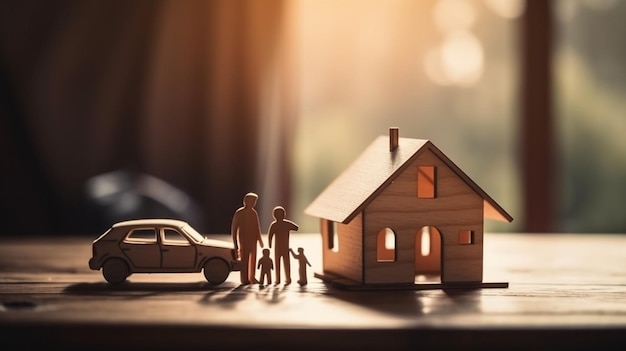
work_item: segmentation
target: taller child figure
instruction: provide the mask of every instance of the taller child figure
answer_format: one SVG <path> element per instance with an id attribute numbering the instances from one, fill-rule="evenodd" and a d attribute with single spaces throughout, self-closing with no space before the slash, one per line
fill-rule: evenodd
<path id="1" fill-rule="evenodd" d="M 244 206 L 238 209 L 233 216 L 231 228 L 231 232 L 235 250 L 239 255 L 242 262 L 241 269 L 241 284 L 259 283 L 255 277 L 257 242 L 258 241 L 261 247 L 265 247 L 262 240 L 258 215 L 254 207 L 258 199 L 258 195 L 254 193 L 249 193 L 244 196 L 243 202 Z"/>

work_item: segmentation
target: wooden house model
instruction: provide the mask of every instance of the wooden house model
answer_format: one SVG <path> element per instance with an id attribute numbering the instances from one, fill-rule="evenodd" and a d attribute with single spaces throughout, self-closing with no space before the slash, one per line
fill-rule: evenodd
<path id="1" fill-rule="evenodd" d="M 509 283 L 483 283 L 483 222 L 485 217 L 510 222 L 513 218 L 461 170 L 429 140 L 400 138 L 397 128 L 390 128 L 389 137 L 379 136 L 367 149 L 306 208 L 305 213 L 320 218 L 323 247 L 323 272 L 315 274 L 318 278 L 345 287 L 423 286 L 438 287 L 452 286 L 493 287 L 506 287 Z M 422 277 L 436 277 L 430 284 L 419 284 Z"/>

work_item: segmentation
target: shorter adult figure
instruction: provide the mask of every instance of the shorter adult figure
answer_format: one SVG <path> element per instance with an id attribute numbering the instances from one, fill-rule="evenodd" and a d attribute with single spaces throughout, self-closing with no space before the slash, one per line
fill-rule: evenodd
<path id="1" fill-rule="evenodd" d="M 269 227 L 268 234 L 269 247 L 272 248 L 272 240 L 275 236 L 275 245 L 274 249 L 276 269 L 275 272 L 276 276 L 275 283 L 279 284 L 281 280 L 281 258 L 284 265 L 285 273 L 285 284 L 287 285 L 291 283 L 290 269 L 289 244 L 289 235 L 291 230 L 298 230 L 298 225 L 291 221 L 285 219 L 285 209 L 280 206 L 276 206 L 273 211 L 274 220 Z"/>

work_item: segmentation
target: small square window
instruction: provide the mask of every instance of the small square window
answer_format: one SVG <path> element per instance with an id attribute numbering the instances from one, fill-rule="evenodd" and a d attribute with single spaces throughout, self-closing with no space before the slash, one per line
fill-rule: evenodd
<path id="1" fill-rule="evenodd" d="M 461 245 L 469 245 L 474 244 L 474 235 L 473 231 L 469 230 L 461 230 L 463 231 L 459 231 L 458 239 L 458 243 Z"/>

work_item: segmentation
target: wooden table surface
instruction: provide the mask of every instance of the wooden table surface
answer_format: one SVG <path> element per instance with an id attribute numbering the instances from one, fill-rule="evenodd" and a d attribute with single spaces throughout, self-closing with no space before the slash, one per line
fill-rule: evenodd
<path id="1" fill-rule="evenodd" d="M 66 349 L 247 349 L 295 349 L 299 350 L 346 349 L 519 349 L 561 347 L 569 349 L 623 349 L 626 344 L 626 235 L 578 234 L 486 234 L 484 281 L 510 282 L 507 289 L 396 291 L 346 291 L 327 286 L 312 276 L 321 266 L 321 240 L 318 234 L 292 233 L 291 247 L 303 246 L 312 264 L 308 285 L 238 286 L 239 273 L 233 273 L 225 283 L 217 287 L 208 287 L 202 274 L 135 274 L 122 286 L 109 286 L 98 272 L 89 270 L 87 263 L 91 255 L 91 237 L 36 238 L 0 238 L 0 345 L 12 345 L 18 350 L 62 345 Z M 297 263 L 292 261 L 292 276 L 297 279 Z M 214 237 L 228 241 L 227 235 Z"/>

